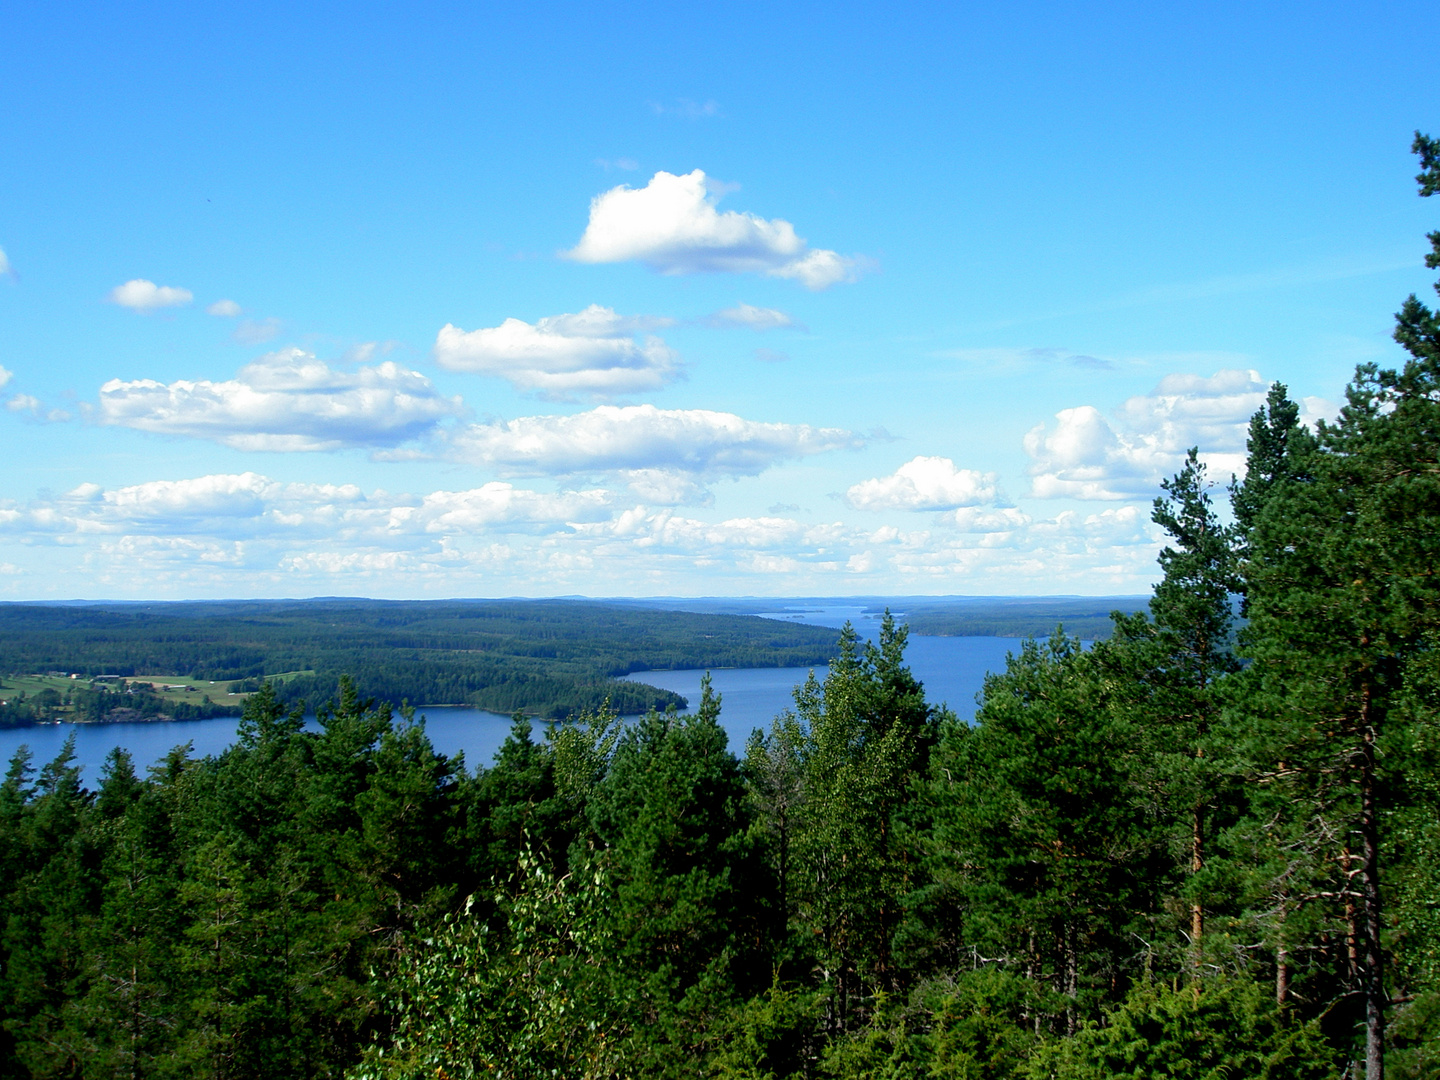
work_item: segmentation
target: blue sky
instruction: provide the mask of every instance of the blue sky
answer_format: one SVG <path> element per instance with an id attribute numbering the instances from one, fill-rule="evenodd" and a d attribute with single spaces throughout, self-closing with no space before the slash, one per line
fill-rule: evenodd
<path id="1" fill-rule="evenodd" d="M 1440 12 L 1431 2 L 1357 5 L 531 5 L 498 14 L 478 6 L 240 5 L 217 15 L 181 5 L 5 6 L 0 44 L 0 402 L 0 598 L 70 597 L 1007 594 L 1143 592 L 1155 577 L 1150 501 L 1191 444 L 1224 481 L 1243 459 L 1243 425 L 1273 379 L 1285 382 L 1312 418 L 1332 413 L 1357 362 L 1398 362 L 1391 317 L 1407 293 L 1429 291 L 1423 255 L 1436 208 L 1414 194 L 1413 130 L 1440 131 L 1433 63 Z"/>

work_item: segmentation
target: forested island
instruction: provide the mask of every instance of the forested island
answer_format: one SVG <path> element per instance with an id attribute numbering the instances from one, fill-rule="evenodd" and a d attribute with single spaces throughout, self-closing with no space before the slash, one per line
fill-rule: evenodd
<path id="1" fill-rule="evenodd" d="M 842 631 L 826 677 L 797 687 L 792 709 L 733 749 L 717 721 L 724 704 L 706 688 L 694 715 L 655 711 L 629 724 L 601 704 L 534 739 L 523 717 L 491 765 L 471 767 L 436 753 L 412 713 L 366 699 L 344 678 L 312 731 L 267 680 L 248 697 L 235 746 L 199 761 L 181 746 L 144 775 L 117 749 L 90 791 L 67 752 L 39 767 L 18 753 L 0 788 L 0 1075 L 19 1077 L 610 1078 L 1096 1080 L 1124 1077 L 1416 1080 L 1440 1074 L 1440 346 L 1440 316 L 1410 296 L 1394 335 L 1410 356 L 1402 368 L 1359 367 L 1338 420 L 1309 429 L 1279 383 L 1249 425 L 1247 474 L 1222 494 L 1193 451 L 1153 507 L 1168 540 L 1147 611 L 1114 613 L 1109 635 L 1089 647 L 1062 632 L 1030 642 L 988 681 L 973 726 L 932 705 L 905 665 L 906 628 L 886 617 L 875 643 Z M 1440 190 L 1440 142 L 1417 136 L 1423 195 Z M 1427 263 L 1440 268 L 1440 231 Z"/>
<path id="2" fill-rule="evenodd" d="M 251 693 L 270 680 L 280 701 L 318 705 L 337 696 L 341 676 L 348 676 L 361 694 L 396 703 L 458 705 L 558 719 L 608 703 L 625 716 L 687 703 L 679 694 L 618 677 L 638 671 L 704 668 L 809 666 L 823 664 L 835 650 L 833 630 L 747 616 L 657 610 L 580 600 L 512 601 L 394 601 L 322 599 L 301 601 L 54 605 L 0 604 L 0 676 L 53 671 L 78 675 L 74 688 L 58 686 L 44 702 L 0 690 L 0 725 L 63 719 L 103 720 L 118 709 L 126 720 L 135 712 L 184 719 L 240 713 L 233 695 Z M 157 702 L 155 694 L 132 692 L 160 675 L 210 683 L 194 701 Z M 128 680 L 131 695 L 93 682 L 97 678 Z"/>

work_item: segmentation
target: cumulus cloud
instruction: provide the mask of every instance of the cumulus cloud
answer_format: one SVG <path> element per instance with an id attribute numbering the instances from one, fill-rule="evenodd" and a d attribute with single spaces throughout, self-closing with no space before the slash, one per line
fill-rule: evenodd
<path id="1" fill-rule="evenodd" d="M 759 331 L 797 327 L 795 321 L 786 313 L 777 309 L 753 306 L 742 302 L 734 307 L 715 312 L 704 320 L 707 325 L 724 328 L 729 327 L 745 328 Z"/>
<path id="2" fill-rule="evenodd" d="M 1169 375 L 1149 394 L 1131 397 L 1117 410 L 1114 426 L 1094 406 L 1081 406 L 1057 412 L 1053 429 L 1041 424 L 1025 435 L 1024 447 L 1031 460 L 1032 493 L 1037 496 L 1113 500 L 1143 497 L 1157 493 L 1160 480 L 1176 471 L 1190 446 L 1199 446 L 1201 458 L 1218 478 L 1244 473 L 1244 444 L 1250 416 L 1263 405 L 1268 386 L 1254 370 L 1226 369 L 1207 378 L 1186 374 Z"/>
<path id="3" fill-rule="evenodd" d="M 994 502 L 997 496 L 995 474 L 957 468 L 951 458 L 916 456 L 889 476 L 867 480 L 848 488 L 845 501 L 854 508 L 864 510 L 949 510 Z"/>
<path id="4" fill-rule="evenodd" d="M 33 419 L 45 422 L 63 422 L 72 419 L 72 415 L 63 409 L 49 408 L 36 397 L 26 394 L 16 394 L 5 402 L 5 409 L 12 413 L 28 415 Z M 8 380 L 0 380 L 1 385 Z"/>
<path id="5" fill-rule="evenodd" d="M 13 377 L 13 372 L 0 365 L 0 389 L 8 384 Z"/>
<path id="6" fill-rule="evenodd" d="M 639 260 L 658 272 L 671 275 L 704 272 L 748 272 L 795 280 L 815 291 L 856 277 L 860 262 L 826 249 L 811 249 L 788 222 L 781 219 L 766 220 L 748 212 L 718 211 L 715 204 L 721 194 L 701 169 L 682 176 L 658 171 L 644 189 L 621 185 L 597 196 L 591 202 L 589 222 L 578 244 L 565 256 L 583 263 L 606 263 Z"/>
<path id="7" fill-rule="evenodd" d="M 605 397 L 657 389 L 678 376 L 678 355 L 660 338 L 644 331 L 668 324 L 668 320 L 621 316 L 611 309 L 593 304 L 580 313 L 545 317 L 532 324 L 510 317 L 499 326 L 466 332 L 448 323 L 440 330 L 433 350 L 437 361 L 444 368 L 501 377 L 523 390 L 535 391 L 548 398 Z"/>
<path id="8" fill-rule="evenodd" d="M 839 449 L 859 448 L 861 441 L 852 431 L 792 424 L 755 422 L 730 413 L 703 410 L 666 410 L 649 404 L 634 406 L 601 406 L 572 416 L 540 416 L 472 425 L 454 433 L 453 450 L 458 459 L 482 464 L 512 475 L 573 474 L 651 470 L 695 476 L 756 475 L 777 462 Z"/>
<path id="9" fill-rule="evenodd" d="M 392 446 L 429 433 L 440 420 L 462 413 L 461 399 L 440 396 L 426 377 L 390 361 L 349 371 L 340 371 L 296 347 L 268 354 L 241 369 L 234 379 L 221 382 L 180 380 L 169 384 L 148 380 L 110 380 L 100 388 L 99 421 L 157 433 L 209 439 L 242 450 L 313 451 Z"/>
<path id="10" fill-rule="evenodd" d="M 221 317 L 234 317 L 242 314 L 242 309 L 239 304 L 230 299 L 221 299 L 207 306 L 206 310 L 209 315 Z"/>
<path id="11" fill-rule="evenodd" d="M 189 289 L 167 286 L 157 286 L 154 282 L 144 279 L 133 279 L 112 289 L 108 297 L 110 302 L 143 314 L 163 308 L 188 305 L 193 299 L 193 293 Z"/>

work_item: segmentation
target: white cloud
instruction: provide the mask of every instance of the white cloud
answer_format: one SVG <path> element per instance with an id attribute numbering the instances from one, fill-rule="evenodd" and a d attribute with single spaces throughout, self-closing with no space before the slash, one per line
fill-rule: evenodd
<path id="1" fill-rule="evenodd" d="M 131 527 L 159 522 L 178 525 L 216 518 L 242 518 L 259 516 L 284 490 L 284 486 L 253 472 L 240 474 L 220 474 L 176 481 L 153 481 L 106 491 L 98 485 L 84 484 L 72 490 L 68 495 L 75 508 L 88 507 L 92 513 L 80 515 L 92 522 L 114 525 L 123 523 Z M 345 492 L 348 499 L 359 498 L 359 489 L 352 488 Z"/>
<path id="2" fill-rule="evenodd" d="M 681 505 L 712 505 L 713 497 L 709 489 L 692 475 L 656 468 L 619 470 L 616 475 L 640 501 L 652 505 L 676 506 Z"/>
<path id="3" fill-rule="evenodd" d="M 452 446 L 457 459 L 482 464 L 513 475 L 574 474 L 643 470 L 698 476 L 755 475 L 779 461 L 835 450 L 859 448 L 862 440 L 847 430 L 751 421 L 730 413 L 703 410 L 666 410 L 647 404 L 627 407 L 601 406 L 572 416 L 537 416 L 470 426 L 455 433 Z"/>
<path id="4" fill-rule="evenodd" d="M 235 329 L 232 336 L 237 343 L 245 345 L 262 344 L 272 340 L 279 335 L 283 325 L 279 318 L 269 317 L 262 320 L 245 319 Z"/>
<path id="5" fill-rule="evenodd" d="M 1024 447 L 1031 460 L 1032 493 L 1037 496 L 1111 500 L 1145 497 L 1157 493 L 1160 480 L 1178 470 L 1186 450 L 1195 445 L 1216 479 L 1243 474 L 1248 420 L 1263 405 L 1268 386 L 1254 370 L 1226 369 L 1208 378 L 1185 374 L 1168 375 L 1150 394 L 1131 397 L 1117 411 L 1118 431 L 1092 406 L 1081 406 L 1057 412 L 1054 430 L 1040 424 L 1025 436 Z"/>
<path id="6" fill-rule="evenodd" d="M 597 489 L 549 494 L 517 488 L 508 483 L 495 481 L 485 484 L 481 488 L 458 492 L 440 491 L 426 495 L 413 516 L 423 520 L 425 532 L 473 532 L 504 525 L 535 524 L 565 524 L 608 519 L 612 513 L 613 495 L 608 491 Z"/>
<path id="7" fill-rule="evenodd" d="M 712 99 L 700 102 L 687 98 L 680 98 L 672 105 L 665 105 L 658 103 L 651 103 L 651 110 L 657 115 L 670 115 L 692 120 L 711 118 L 721 115 L 721 109 L 718 103 Z"/>
<path id="8" fill-rule="evenodd" d="M 241 450 L 318 451 L 357 447 L 393 446 L 429 433 L 440 420 L 462 413 L 461 399 L 441 397 L 426 377 L 390 361 L 349 372 L 337 370 L 312 355 L 294 347 L 268 354 L 241 369 L 234 379 L 222 382 L 181 380 L 167 385 L 151 380 L 110 380 L 100 388 L 100 422 L 158 433 L 210 439 Z"/>
<path id="9" fill-rule="evenodd" d="M 753 306 L 742 302 L 734 307 L 715 312 L 704 321 L 709 325 L 719 327 L 733 327 L 746 328 L 758 331 L 793 327 L 797 325 L 789 315 L 777 309 Z"/>
<path id="10" fill-rule="evenodd" d="M 0 388 L 2 388 L 10 382 L 14 373 L 0 364 Z"/>
<path id="11" fill-rule="evenodd" d="M 594 304 L 579 313 L 545 317 L 532 324 L 509 317 L 500 326 L 467 332 L 448 324 L 439 331 L 434 349 L 437 362 L 444 368 L 501 377 L 523 390 L 533 390 L 549 398 L 600 397 L 658 389 L 678 375 L 678 356 L 661 338 L 642 332 L 667 324 L 668 320 L 617 315 L 613 310 Z"/>
<path id="12" fill-rule="evenodd" d="M 5 403 L 5 410 L 17 414 L 26 413 L 34 419 L 46 422 L 63 422 L 72 419 L 72 415 L 65 410 L 48 408 L 38 399 L 31 395 L 23 394 L 16 394 Z M 0 380 L 2 386 L 5 380 Z"/>
<path id="13" fill-rule="evenodd" d="M 621 185 L 597 196 L 591 201 L 589 223 L 577 246 L 565 255 L 582 263 L 605 263 L 637 260 L 662 273 L 671 275 L 704 272 L 749 272 L 797 280 L 815 291 L 856 277 L 860 262 L 825 249 L 810 249 L 791 224 L 781 219 L 766 220 L 748 212 L 718 211 L 714 205 L 720 195 L 701 169 L 682 176 L 658 171 L 644 189 Z"/>
<path id="14" fill-rule="evenodd" d="M 8 274 L 11 270 L 11 265 L 3 248 L 0 248 L 0 275 Z"/>
<path id="15" fill-rule="evenodd" d="M 112 489 L 84 483 L 60 498 L 23 510 L 0 511 L 0 527 L 9 532 L 202 536 L 225 539 L 327 539 L 366 544 L 410 538 L 431 545 L 435 534 L 461 536 L 486 531 L 529 531 L 568 527 L 571 523 L 607 520 L 614 514 L 615 493 L 600 489 L 548 493 L 522 489 L 505 482 L 492 482 L 471 490 L 434 492 L 421 496 L 376 491 L 367 495 L 354 485 L 284 483 L 254 472 L 154 481 Z"/>
<path id="16" fill-rule="evenodd" d="M 145 313 L 167 307 L 183 306 L 192 302 L 193 294 L 189 289 L 167 286 L 158 286 L 147 279 L 133 279 L 111 290 L 108 298 L 111 302 L 140 313 Z"/>
<path id="17" fill-rule="evenodd" d="M 242 309 L 239 304 L 230 299 L 221 299 L 207 306 L 206 310 L 209 315 L 221 317 L 234 317 L 242 314 Z"/>
<path id="18" fill-rule="evenodd" d="M 1336 403 L 1328 399 L 1317 396 L 1305 396 L 1299 403 L 1301 407 L 1300 421 L 1313 430 L 1321 419 L 1334 423 L 1338 417 L 1340 409 Z"/>
<path id="19" fill-rule="evenodd" d="M 844 528 L 840 523 L 812 526 L 784 517 L 734 518 L 711 522 L 680 516 L 669 510 L 651 512 L 642 507 L 623 512 L 609 520 L 576 527 L 586 536 L 624 539 L 642 548 L 669 548 L 692 554 L 718 555 L 723 549 L 785 551 L 793 555 L 813 555 L 818 547 L 844 541 Z"/>
<path id="20" fill-rule="evenodd" d="M 286 571 L 307 575 L 321 575 L 329 577 L 372 577 L 378 574 L 388 578 L 398 573 L 424 572 L 428 568 L 426 564 L 409 553 L 388 551 L 357 552 L 309 552 L 285 558 L 281 564 Z"/>
<path id="21" fill-rule="evenodd" d="M 950 510 L 993 502 L 997 496 L 995 475 L 968 469 L 957 469 L 950 458 L 917 456 L 886 477 L 870 479 L 849 487 L 845 497 L 850 506 L 863 510 Z"/>
<path id="22" fill-rule="evenodd" d="M 1032 523 L 1033 518 L 1016 508 L 994 508 L 962 507 L 947 515 L 947 519 L 959 532 L 984 535 L 1011 534 L 1024 529 Z"/>
<path id="23" fill-rule="evenodd" d="M 1153 581 L 1160 537 L 1145 508 L 1131 504 L 1089 514 L 1066 511 L 1049 520 L 1034 520 L 1014 509 L 963 508 L 945 516 L 954 527 L 913 530 L 797 521 L 786 507 L 764 515 L 719 517 L 639 504 L 623 489 L 530 490 L 499 480 L 466 490 L 412 494 L 362 490 L 351 484 L 288 483 L 250 472 L 155 481 L 108 489 L 92 483 L 24 506 L 0 501 L 0 545 L 46 545 L 56 589 L 82 582 L 103 585 L 108 595 L 278 595 L 296 589 L 343 592 L 345 579 L 382 582 L 359 590 L 389 595 L 538 594 L 594 591 L 598 580 L 611 595 L 693 592 L 698 578 L 715 590 L 822 594 L 826 586 L 863 574 L 868 588 L 904 592 L 989 591 L 997 580 L 1017 591 L 1139 591 Z M 783 583 L 767 583 L 777 573 L 788 575 Z"/>

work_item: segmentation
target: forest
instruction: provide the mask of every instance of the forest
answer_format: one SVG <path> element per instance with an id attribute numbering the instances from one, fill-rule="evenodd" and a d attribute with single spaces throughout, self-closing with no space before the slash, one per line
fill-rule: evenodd
<path id="1" fill-rule="evenodd" d="M 1066 632 L 1083 640 L 1096 640 L 1108 637 L 1113 629 L 1112 612 L 1131 614 L 1147 609 L 1146 599 L 1132 597 L 1048 598 L 1011 598 L 960 605 L 918 601 L 907 606 L 904 619 L 910 631 L 916 635 L 944 636 L 1046 637 L 1057 625 L 1063 625 Z"/>
<path id="2" fill-rule="evenodd" d="M 1148 597 L 1130 595 L 1086 597 L 1048 596 L 899 596 L 879 597 L 861 595 L 849 597 L 796 597 L 783 600 L 784 611 L 802 619 L 801 612 L 840 608 L 859 608 L 861 620 L 878 619 L 886 609 L 895 612 L 915 635 L 949 637 L 1045 637 L 1062 623 L 1068 633 L 1088 641 L 1107 637 L 1113 628 L 1110 614 L 1117 610 L 1130 613 L 1147 609 Z M 651 598 L 613 602 L 652 608 L 734 614 L 766 614 L 780 618 L 776 609 L 782 601 L 714 597 L 685 599 Z"/>
<path id="3" fill-rule="evenodd" d="M 0 675 L 61 670 L 84 676 L 185 676 L 224 684 L 210 714 L 226 713 L 223 693 L 253 691 L 270 676 L 282 701 L 317 705 L 336 696 L 342 675 L 348 676 L 362 695 L 420 705 L 457 705 L 557 719 L 608 702 L 625 716 L 687 703 L 679 694 L 616 677 L 638 671 L 701 668 L 806 666 L 824 663 L 835 647 L 835 631 L 746 616 L 651 610 L 585 601 L 387 601 L 330 599 L 321 600 L 53 606 L 0 604 Z M 35 702 L 0 705 L 0 723 L 18 724 L 51 717 L 56 705 L 37 714 Z M 135 702 L 113 697 L 98 704 L 130 709 Z M 87 698 L 66 710 L 96 709 L 96 702 Z"/>
<path id="4" fill-rule="evenodd" d="M 1193 451 L 1152 509 L 1168 538 L 1148 611 L 1114 614 L 1111 635 L 1089 647 L 1061 632 L 1029 642 L 987 681 L 973 726 L 931 705 L 905 664 L 906 628 L 887 616 L 874 644 L 842 631 L 826 677 L 796 687 L 793 708 L 733 750 L 717 721 L 724 703 L 706 687 L 694 715 L 655 711 L 626 723 L 602 702 L 533 740 L 523 718 L 487 767 L 437 755 L 411 710 L 374 702 L 345 679 L 311 731 L 266 681 L 247 700 L 236 745 L 199 761 L 181 746 L 144 774 L 118 750 L 91 791 L 66 753 L 39 767 L 18 753 L 0 788 L 0 1073 L 14 1077 L 680 1078 L 991 1078 L 1093 1080 L 1109 1077 L 1421 1078 L 1440 1074 L 1440 466 L 1440 317 L 1412 295 L 1399 313 L 1395 337 L 1410 355 L 1400 369 L 1359 366 L 1337 421 L 1307 427 L 1281 384 L 1250 422 L 1246 477 L 1218 487 Z M 1423 195 L 1440 190 L 1440 142 L 1417 136 Z M 1440 268 L 1440 231 L 1426 263 Z"/>

